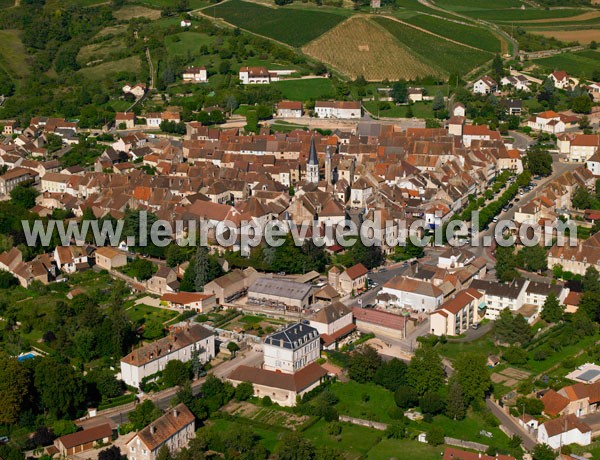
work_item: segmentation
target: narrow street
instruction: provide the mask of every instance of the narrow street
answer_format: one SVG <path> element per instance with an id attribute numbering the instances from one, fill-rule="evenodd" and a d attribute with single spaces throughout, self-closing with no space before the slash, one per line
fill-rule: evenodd
<path id="1" fill-rule="evenodd" d="M 500 422 L 507 430 L 512 435 L 518 435 L 521 439 L 524 447 L 530 451 L 534 448 L 537 443 L 533 436 L 528 433 L 516 422 L 494 402 L 490 399 L 486 399 L 486 404 L 493 414 L 498 418 Z"/>

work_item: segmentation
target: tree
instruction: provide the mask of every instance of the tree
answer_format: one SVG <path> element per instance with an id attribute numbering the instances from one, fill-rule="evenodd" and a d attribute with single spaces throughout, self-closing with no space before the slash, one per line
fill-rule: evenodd
<path id="1" fill-rule="evenodd" d="M 519 251 L 518 255 L 519 265 L 524 269 L 528 271 L 537 272 L 543 271 L 547 269 L 547 253 L 545 248 L 541 245 L 525 246 Z"/>
<path id="2" fill-rule="evenodd" d="M 314 445 L 299 432 L 291 431 L 284 434 L 282 438 L 281 444 L 277 452 L 277 458 L 280 460 L 312 460 L 316 459 L 316 450 Z"/>
<path id="3" fill-rule="evenodd" d="M 497 276 L 500 282 L 504 282 L 511 281 L 519 276 L 519 275 L 516 269 L 517 261 L 514 255 L 514 249 L 512 246 L 506 247 L 502 246 L 498 246 L 495 253 L 496 259 L 496 263 L 495 267 Z"/>
<path id="4" fill-rule="evenodd" d="M 523 364 L 527 363 L 527 357 L 528 359 L 527 351 L 520 347 L 516 346 L 511 346 L 506 349 L 503 354 L 503 358 L 510 364 L 514 365 Z"/>
<path id="5" fill-rule="evenodd" d="M 494 331 L 496 338 L 502 342 L 510 344 L 523 344 L 528 342 L 531 338 L 532 334 L 531 329 L 525 318 L 520 313 L 513 317 L 512 312 L 506 307 L 500 314 L 494 324 Z"/>
<path id="6" fill-rule="evenodd" d="M 408 93 L 408 85 L 405 80 L 401 80 L 396 82 L 392 85 L 392 89 L 390 93 L 392 98 L 396 104 L 404 103 L 407 101 Z"/>
<path id="7" fill-rule="evenodd" d="M 236 352 L 240 350 L 240 348 L 237 344 L 237 343 L 231 341 L 227 344 L 227 348 L 230 352 L 233 358 L 234 356 L 235 358 Z"/>
<path id="8" fill-rule="evenodd" d="M 120 448 L 114 445 L 112 445 L 112 446 L 99 452 L 98 455 L 98 460 L 120 460 L 124 459 L 124 457 L 121 453 Z"/>
<path id="9" fill-rule="evenodd" d="M 427 436 L 426 437 L 428 444 L 436 446 L 444 444 L 445 440 L 445 436 L 444 431 L 442 427 L 437 425 L 433 425 L 427 432 Z"/>
<path id="10" fill-rule="evenodd" d="M 556 451 L 546 444 L 537 444 L 534 448 L 532 454 L 533 460 L 555 460 L 558 455 Z"/>
<path id="11" fill-rule="evenodd" d="M 251 382 L 242 382 L 236 387 L 235 392 L 235 396 L 234 396 L 237 401 L 245 401 L 251 398 L 254 394 L 254 390 L 253 386 Z"/>
<path id="12" fill-rule="evenodd" d="M 7 424 L 15 424 L 19 419 L 20 415 L 24 410 L 30 396 L 30 391 L 31 375 L 29 369 L 20 363 L 16 358 L 12 358 L 2 355 L 0 358 L 0 423 Z"/>
<path id="13" fill-rule="evenodd" d="M 135 430 L 140 430 L 158 418 L 162 415 L 162 411 L 150 400 L 146 400 L 141 403 L 137 405 L 133 411 L 128 414 L 128 418 L 132 425 Z"/>
<path id="14" fill-rule="evenodd" d="M 433 348 L 427 346 L 417 349 L 417 350 L 409 365 L 408 372 L 408 382 L 417 392 L 420 397 L 429 391 L 436 392 L 444 383 L 445 377 L 445 373 L 441 358 Z"/>
<path id="15" fill-rule="evenodd" d="M 426 392 L 419 400 L 419 406 L 423 414 L 427 414 L 434 415 L 438 414 L 442 412 L 445 406 L 444 401 L 441 396 L 437 393 L 433 392 Z"/>
<path id="16" fill-rule="evenodd" d="M 382 363 L 382 359 L 381 358 L 375 349 L 369 346 L 365 346 L 352 354 L 348 369 L 348 373 L 350 378 L 360 383 L 365 383 L 373 381 L 376 373 Z"/>
<path id="17" fill-rule="evenodd" d="M 8 289 L 12 287 L 16 286 L 20 283 L 19 282 L 16 277 L 9 272 L 8 271 L 0 270 L 0 289 Z"/>
<path id="18" fill-rule="evenodd" d="M 592 99 L 586 94 L 584 94 L 573 98 L 571 105 L 572 110 L 576 113 L 580 113 L 589 114 L 592 108 Z"/>
<path id="19" fill-rule="evenodd" d="M 491 387 L 491 382 L 488 370 L 485 356 L 478 354 L 462 354 L 454 361 L 454 366 L 455 372 L 453 376 L 460 385 L 462 389 L 464 398 L 466 402 L 479 401 L 483 401 L 487 392 Z"/>
<path id="20" fill-rule="evenodd" d="M 572 200 L 572 204 L 574 208 L 581 209 L 589 209 L 591 206 L 592 197 L 586 188 L 582 187 L 578 187 L 578 188 L 573 196 Z"/>
<path id="21" fill-rule="evenodd" d="M 409 386 L 401 386 L 397 388 L 394 394 L 394 398 L 397 406 L 402 409 L 407 409 L 415 406 L 418 404 L 419 398 L 417 393 L 415 389 Z"/>
<path id="22" fill-rule="evenodd" d="M 379 368 L 378 368 L 374 378 L 375 383 L 376 383 L 391 391 L 395 391 L 399 386 L 405 384 L 408 368 L 406 363 L 396 358 L 394 358 L 387 362 L 383 362 Z"/>
<path id="23" fill-rule="evenodd" d="M 541 399 L 535 397 L 533 398 L 522 396 L 517 399 L 515 407 L 516 407 L 519 413 L 525 413 L 533 416 L 537 416 L 541 415 L 544 409 L 544 404 Z"/>
<path id="24" fill-rule="evenodd" d="M 550 153 L 546 150 L 542 148 L 538 147 L 532 147 L 527 153 L 527 167 L 532 175 L 538 175 L 546 177 L 552 174 L 552 157 Z"/>
<path id="25" fill-rule="evenodd" d="M 25 209 L 30 209 L 35 206 L 36 198 L 39 193 L 33 188 L 29 186 L 18 185 L 10 192 L 10 196 L 13 203 Z"/>
<path id="26" fill-rule="evenodd" d="M 170 360 L 166 365 L 163 372 L 163 381 L 168 387 L 175 386 L 183 385 L 190 380 L 190 370 L 188 365 L 179 360 Z"/>
<path id="27" fill-rule="evenodd" d="M 156 460 L 173 460 L 173 457 L 169 448 L 168 445 L 164 444 L 159 448 L 156 458 Z"/>
<path id="28" fill-rule="evenodd" d="M 86 391 L 84 382 L 81 374 L 74 369 L 70 364 L 64 363 L 53 357 L 45 357 L 36 365 L 34 378 L 35 386 L 43 406 L 48 409 L 49 413 L 56 418 L 67 416 L 73 417 L 80 409 L 86 397 Z"/>
<path id="29" fill-rule="evenodd" d="M 504 75 L 505 73 L 502 59 L 499 54 L 496 54 L 492 62 L 491 68 L 494 75 L 497 79 L 501 79 Z"/>
<path id="30" fill-rule="evenodd" d="M 197 249 L 196 255 L 194 260 L 196 272 L 195 285 L 195 290 L 198 292 L 203 292 L 205 284 L 208 282 L 209 273 L 208 250 L 204 245 L 199 245 Z"/>
<path id="31" fill-rule="evenodd" d="M 460 420 L 464 418 L 466 414 L 466 405 L 464 399 L 462 387 L 460 385 L 457 381 L 453 381 L 450 385 L 446 401 L 446 415 L 450 418 L 454 420 Z"/>
<path id="32" fill-rule="evenodd" d="M 437 111 L 444 109 L 445 107 L 444 97 L 441 91 L 437 91 L 434 97 L 432 105 L 432 110 Z"/>
<path id="33" fill-rule="evenodd" d="M 564 306 L 560 302 L 553 291 L 547 297 L 544 303 L 543 308 L 541 314 L 542 319 L 548 322 L 552 323 L 556 323 L 562 319 L 564 311 Z"/>

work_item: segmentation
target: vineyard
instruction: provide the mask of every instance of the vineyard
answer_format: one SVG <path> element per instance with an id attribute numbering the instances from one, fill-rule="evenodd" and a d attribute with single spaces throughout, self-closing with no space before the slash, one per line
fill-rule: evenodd
<path id="1" fill-rule="evenodd" d="M 420 14 L 404 20 L 407 22 L 440 35 L 483 50 L 496 53 L 501 51 L 501 45 L 499 40 L 489 31 L 480 27 L 463 24 L 457 22 L 441 19 L 434 16 Z"/>
<path id="2" fill-rule="evenodd" d="M 233 0 L 209 7 L 206 11 L 210 16 L 214 15 L 238 27 L 299 48 L 327 31 L 332 29 L 345 19 L 345 15 L 315 10 L 292 8 L 273 8 L 238 0 Z"/>
<path id="3" fill-rule="evenodd" d="M 561 69 L 576 77 L 582 77 L 591 78 L 593 72 L 600 69 L 600 52 L 589 50 L 576 53 L 565 53 L 554 56 L 533 61 L 537 66 L 542 67 L 547 70 Z"/>
<path id="4" fill-rule="evenodd" d="M 459 44 L 453 43 L 393 20 L 382 17 L 378 17 L 374 20 L 392 34 L 398 41 L 420 57 L 421 61 L 429 64 L 443 73 L 447 74 L 456 72 L 462 75 L 492 59 L 492 53 L 466 47 Z"/>
<path id="5" fill-rule="evenodd" d="M 360 75 L 371 81 L 380 81 L 386 79 L 395 80 L 399 78 L 412 79 L 427 75 L 440 75 L 441 71 L 431 66 L 399 44 L 391 34 L 382 27 L 370 20 L 362 17 L 356 17 L 348 20 L 303 48 L 306 54 L 327 64 L 353 79 Z"/>

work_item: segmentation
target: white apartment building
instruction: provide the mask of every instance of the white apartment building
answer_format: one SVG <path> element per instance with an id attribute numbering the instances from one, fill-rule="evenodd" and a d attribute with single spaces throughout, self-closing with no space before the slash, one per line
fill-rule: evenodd
<path id="1" fill-rule="evenodd" d="M 574 162 L 585 162 L 593 156 L 600 147 L 600 135 L 594 134 L 578 134 L 570 141 L 569 152 L 569 161 Z"/>
<path id="2" fill-rule="evenodd" d="M 245 67 L 240 67 L 239 74 L 239 79 L 241 84 L 268 84 L 272 81 L 277 81 L 278 79 L 273 76 L 265 67 Z"/>
<path id="3" fill-rule="evenodd" d="M 501 283 L 490 281 L 476 279 L 471 282 L 470 287 L 475 289 L 484 294 L 483 300 L 486 309 L 485 316 L 486 319 L 495 320 L 506 307 L 513 312 L 518 310 L 525 304 L 526 292 L 526 281 L 520 280 L 515 280 L 510 283 Z"/>
<path id="4" fill-rule="evenodd" d="M 264 360 L 263 369 L 268 370 L 291 374 L 301 369 L 314 362 L 319 358 L 320 352 L 320 341 L 319 332 L 313 327 L 304 323 L 295 323 L 280 331 L 274 333 L 266 337 L 263 348 Z"/>
<path id="5" fill-rule="evenodd" d="M 430 319 L 430 333 L 437 336 L 453 336 L 462 334 L 466 331 L 474 324 L 478 323 L 480 319 L 478 314 L 480 301 L 484 295 L 475 289 L 470 288 L 460 292 L 442 304 L 439 308 L 432 312 Z"/>
<path id="6" fill-rule="evenodd" d="M 441 289 L 430 282 L 403 276 L 396 276 L 382 286 L 381 294 L 388 294 L 392 297 L 389 303 L 395 305 L 400 308 L 406 308 L 414 311 L 423 312 L 431 312 L 440 306 L 443 301 L 443 293 Z"/>
<path id="7" fill-rule="evenodd" d="M 151 376 L 164 369 L 167 363 L 172 360 L 186 362 L 191 359 L 194 350 L 199 351 L 199 358 L 202 363 L 207 362 L 215 356 L 215 343 L 213 333 L 199 324 L 188 325 L 172 329 L 168 336 L 134 350 L 121 360 L 121 378 L 127 385 L 138 387 L 144 378 Z"/>
<path id="8" fill-rule="evenodd" d="M 473 86 L 473 92 L 477 94 L 488 94 L 493 93 L 497 91 L 498 85 L 496 81 L 492 78 L 487 75 L 485 75 L 475 82 Z"/>

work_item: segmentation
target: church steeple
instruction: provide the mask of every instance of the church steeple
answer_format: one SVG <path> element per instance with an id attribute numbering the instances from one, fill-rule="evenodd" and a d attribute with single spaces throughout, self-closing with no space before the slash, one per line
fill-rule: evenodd
<path id="1" fill-rule="evenodd" d="M 319 180 L 319 164 L 317 152 L 314 138 L 314 134 L 311 138 L 311 142 L 309 156 L 306 168 L 306 182 L 309 183 L 318 184 Z"/>

